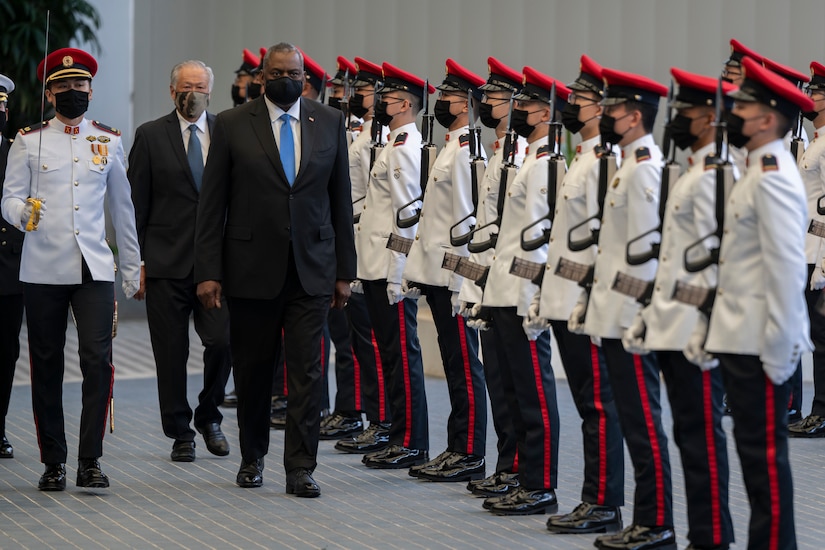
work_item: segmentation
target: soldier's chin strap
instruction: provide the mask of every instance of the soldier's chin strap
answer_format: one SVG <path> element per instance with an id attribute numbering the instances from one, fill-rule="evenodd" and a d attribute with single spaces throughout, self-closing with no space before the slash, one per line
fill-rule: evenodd
<path id="1" fill-rule="evenodd" d="M 39 196 L 39 179 L 41 162 L 42 138 L 42 131 L 39 132 L 38 153 L 38 160 L 36 165 L 35 188 L 34 196 L 30 196 L 26 201 L 32 207 L 30 216 L 24 229 L 28 232 L 37 230 L 40 219 L 40 215 L 42 204 L 42 200 Z M 45 108 L 45 91 L 47 67 L 49 35 L 50 10 L 47 11 L 45 38 L 45 48 L 43 68 L 41 95 L 41 109 L 40 118 L 41 124 L 43 123 Z"/>

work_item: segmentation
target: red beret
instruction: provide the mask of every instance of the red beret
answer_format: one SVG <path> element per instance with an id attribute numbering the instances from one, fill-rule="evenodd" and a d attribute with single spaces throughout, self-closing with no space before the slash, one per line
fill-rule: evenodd
<path id="1" fill-rule="evenodd" d="M 91 55 L 84 51 L 76 48 L 62 48 L 53 52 L 40 62 L 37 68 L 37 76 L 40 81 L 43 81 L 44 71 L 44 61 L 46 69 L 46 82 L 70 78 L 85 78 L 92 79 L 96 73 L 98 67 L 96 61 Z"/>
<path id="2" fill-rule="evenodd" d="M 521 73 L 505 65 L 493 57 L 488 57 L 488 70 L 489 76 L 485 84 L 479 86 L 479 89 L 486 91 L 516 91 L 520 89 L 522 85 L 522 79 L 523 77 Z"/>
<path id="3" fill-rule="evenodd" d="M 810 71 L 812 76 L 808 87 L 809 89 L 818 90 L 825 88 L 825 66 L 813 60 L 810 65 Z"/>
<path id="4" fill-rule="evenodd" d="M 480 100 L 481 94 L 480 87 L 486 82 L 483 78 L 470 71 L 456 62 L 451 58 L 446 59 L 446 75 L 441 85 L 436 87 L 438 90 L 452 92 L 460 92 L 465 94 L 471 87 L 474 91 L 474 95 Z"/>
<path id="5" fill-rule="evenodd" d="M 803 83 L 807 83 L 810 79 L 807 75 L 787 66 L 774 61 L 766 57 L 762 59 L 763 66 L 786 79 L 792 83 L 798 86 Z"/>
<path id="6" fill-rule="evenodd" d="M 808 96 L 787 80 L 765 68 L 756 61 L 746 57 L 742 62 L 745 73 L 745 80 L 739 90 L 733 92 L 729 95 L 737 100 L 761 103 L 775 109 L 790 119 L 794 119 L 799 115 L 799 111 L 813 111 L 814 103 Z"/>
<path id="7" fill-rule="evenodd" d="M 335 76 L 329 81 L 333 84 L 340 85 L 344 85 L 344 79 L 347 78 L 351 81 L 354 80 L 357 70 L 356 66 L 344 57 L 342 56 L 338 56 L 336 61 L 337 71 Z"/>
<path id="8" fill-rule="evenodd" d="M 526 101 L 541 101 L 549 104 L 551 100 L 550 95 L 554 82 L 556 86 L 556 97 L 557 101 L 555 107 L 557 110 L 563 108 L 563 104 L 559 104 L 566 102 L 571 92 L 563 83 L 526 65 L 523 70 L 523 89 L 515 96 L 515 99 Z"/>
<path id="9" fill-rule="evenodd" d="M 744 45 L 736 39 L 731 39 L 730 44 L 731 52 L 730 57 L 726 63 L 727 64 L 736 66 L 740 66 L 743 58 L 745 57 L 749 57 L 761 63 L 763 59 L 762 55 Z"/>
<path id="10" fill-rule="evenodd" d="M 580 72 L 579 76 L 574 82 L 569 85 L 570 89 L 581 91 L 590 91 L 603 96 L 603 88 L 602 67 L 591 58 L 584 53 L 580 59 Z"/>
<path id="11" fill-rule="evenodd" d="M 261 62 L 261 58 L 252 53 L 250 50 L 245 48 L 243 51 L 243 61 L 241 67 L 234 73 L 238 74 L 241 73 L 245 73 L 249 74 L 253 71 L 259 66 Z"/>
<path id="12" fill-rule="evenodd" d="M 382 64 L 383 84 L 381 91 L 388 89 L 395 89 L 405 91 L 421 97 L 423 101 L 424 93 L 425 81 L 422 79 L 412 74 L 394 66 L 386 62 Z M 432 85 L 428 85 L 427 90 L 427 94 L 432 94 L 436 91 Z"/>
<path id="13" fill-rule="evenodd" d="M 674 80 L 679 87 L 678 92 L 671 103 L 671 107 L 678 109 L 687 108 L 693 106 L 716 106 L 716 95 L 719 83 L 719 79 L 688 72 L 678 68 L 674 67 L 670 69 Z M 722 94 L 729 94 L 738 88 L 732 84 L 723 80 L 722 85 Z"/>
<path id="14" fill-rule="evenodd" d="M 354 60 L 357 73 L 353 85 L 356 87 L 360 87 L 377 84 L 375 83 L 381 80 L 383 73 L 382 67 L 363 58 L 359 57 L 355 57 Z"/>
<path id="15" fill-rule="evenodd" d="M 666 96 L 668 92 L 667 87 L 649 78 L 639 75 L 603 67 L 602 76 L 606 87 L 604 104 L 608 105 L 621 103 L 627 101 L 635 101 L 657 106 L 660 98 Z"/>

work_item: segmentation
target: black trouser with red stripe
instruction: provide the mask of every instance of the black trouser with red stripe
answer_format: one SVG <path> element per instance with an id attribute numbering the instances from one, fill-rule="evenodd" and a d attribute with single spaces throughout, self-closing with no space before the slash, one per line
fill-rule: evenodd
<path id="1" fill-rule="evenodd" d="M 363 411 L 370 422 L 390 422 L 389 401 L 387 394 L 386 377 L 367 308 L 366 300 L 363 294 L 352 293 L 344 310 L 348 319 L 354 365 L 353 374 L 354 400 L 354 410 Z M 338 397 L 336 393 L 336 409 L 339 409 Z"/>
<path id="2" fill-rule="evenodd" d="M 327 317 L 327 323 L 330 339 L 335 347 L 335 376 L 336 388 L 334 404 L 334 411 L 344 413 L 357 413 L 361 408 L 356 406 L 355 361 L 353 356 L 349 325 L 346 313 L 342 309 L 330 308 Z M 325 371 L 326 388 L 329 392 L 328 376 L 329 372 L 327 361 Z"/>
<path id="3" fill-rule="evenodd" d="M 388 304 L 386 280 L 362 281 L 369 313 L 388 383 L 392 426 L 390 431 L 389 444 L 424 450 L 429 450 L 428 414 L 424 381 L 423 362 L 417 332 L 417 317 L 418 305 L 416 300 L 405 299 L 394 305 Z"/>
<path id="4" fill-rule="evenodd" d="M 811 410 L 812 415 L 825 417 L 825 316 L 816 311 L 816 304 L 824 290 L 812 291 L 806 286 L 805 294 L 810 322 L 810 336 L 814 345 L 813 358 L 814 395 Z M 810 280 L 814 266 L 808 265 L 808 280 Z"/>
<path id="5" fill-rule="evenodd" d="M 634 499 L 634 524 L 651 527 L 658 526 L 673 526 L 671 472 L 666 437 L 661 421 L 660 387 L 659 370 L 654 355 L 632 355 L 625 350 L 620 339 L 602 338 L 602 347 L 612 388 L 616 398 L 616 404 L 623 435 L 633 464 L 636 484 Z"/>
<path id="6" fill-rule="evenodd" d="M 618 415 L 604 357 L 599 347 L 592 344 L 589 336 L 572 333 L 567 329 L 567 321 L 551 321 L 552 328 L 574 402 L 582 422 L 581 426 L 583 443 L 584 477 L 581 495 L 582 502 L 604 506 L 622 506 L 624 502 L 624 447 Z"/>
<path id="7" fill-rule="evenodd" d="M 723 378 L 734 422 L 734 435 L 751 510 L 748 537 L 748 549 L 792 550 L 796 548 L 792 476 L 788 453 L 787 402 L 790 390 L 790 380 L 777 387 L 765 376 L 760 358 L 750 355 L 716 354 L 720 361 Z"/>
<path id="8" fill-rule="evenodd" d="M 451 451 L 484 457 L 486 446 L 487 409 L 483 366 L 478 357 L 478 334 L 476 330 L 466 326 L 464 318 L 459 315 L 454 315 L 451 301 L 452 291 L 445 287 L 438 287 L 427 285 L 419 285 L 431 311 L 438 337 L 438 343 L 448 387 L 451 407 L 447 428 L 447 449 Z"/>
<path id="9" fill-rule="evenodd" d="M 20 330 L 22 326 L 22 322 L 24 307 L 24 299 L 22 293 L 7 295 L 0 295 L 0 416 L 0 436 L 5 436 L 5 420 L 8 410 L 13 383 L 16 364 L 19 356 L 20 346 Z"/>
<path id="10" fill-rule="evenodd" d="M 501 380 L 498 352 L 498 346 L 494 326 L 480 333 L 480 339 L 483 358 L 484 375 L 491 408 L 493 424 L 497 437 L 497 444 L 498 458 L 496 464 L 496 472 L 518 472 L 517 438 L 513 421 L 513 416 L 510 411 L 508 403 Z"/>
<path id="11" fill-rule="evenodd" d="M 656 356 L 665 381 L 672 412 L 674 439 L 679 448 L 684 476 L 688 513 L 688 539 L 692 544 L 702 547 L 725 546 L 733 542 L 734 536 L 728 501 L 728 488 L 729 474 L 726 438 L 722 423 L 724 412 L 722 403 L 724 394 L 721 369 L 716 369 L 704 372 L 685 358 L 681 351 L 657 351 Z"/>
<path id="12" fill-rule="evenodd" d="M 517 314 L 515 307 L 499 308 L 490 308 L 496 341 L 502 384 L 512 416 L 518 443 L 518 468 L 520 484 L 530 490 L 556 488 L 558 476 L 558 449 L 560 424 L 556 396 L 555 380 L 551 362 L 551 338 L 549 332 L 544 332 L 533 342 L 527 338 L 522 327 L 522 317 Z"/>
<path id="13" fill-rule="evenodd" d="M 329 409 L 330 403 L 329 395 L 328 372 L 328 367 L 330 351 L 330 342 L 331 340 L 328 325 L 324 323 L 318 345 L 321 356 L 321 385 L 320 410 Z M 288 344 L 284 339 L 282 334 L 279 349 L 278 358 L 275 364 L 272 382 L 272 396 L 288 396 L 288 377 L 286 357 L 286 349 Z"/>

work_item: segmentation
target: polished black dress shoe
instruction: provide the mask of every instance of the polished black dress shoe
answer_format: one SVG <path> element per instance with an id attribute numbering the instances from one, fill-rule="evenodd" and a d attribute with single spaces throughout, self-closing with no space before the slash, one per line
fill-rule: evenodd
<path id="1" fill-rule="evenodd" d="M 382 450 L 389 446 L 389 435 L 390 423 L 377 423 L 373 422 L 366 430 L 356 436 L 340 440 L 335 445 L 335 449 L 344 452 L 354 454 L 360 454 L 373 452 Z"/>
<path id="2" fill-rule="evenodd" d="M 453 453 L 453 455 L 434 468 L 427 468 L 420 471 L 418 475 L 418 479 L 437 482 L 461 482 L 482 479 L 485 475 L 485 461 L 484 457 L 459 453 Z"/>
<path id="3" fill-rule="evenodd" d="M 60 463 L 58 464 L 46 464 L 46 468 L 44 473 L 40 478 L 38 484 L 38 489 L 42 491 L 61 491 L 65 490 L 66 484 L 66 475 L 65 464 Z"/>
<path id="4" fill-rule="evenodd" d="M 507 500 L 512 496 L 520 491 L 520 486 L 511 486 L 508 492 L 499 495 L 493 496 L 488 497 L 483 500 L 482 506 L 485 510 L 489 510 L 495 505 L 503 502 Z"/>
<path id="5" fill-rule="evenodd" d="M 78 487 L 93 488 L 105 488 L 109 487 L 109 479 L 102 471 L 99 463 L 96 458 L 80 458 L 78 461 L 78 466 L 76 484 Z"/>
<path id="6" fill-rule="evenodd" d="M 582 502 L 571 513 L 551 516 L 546 523 L 548 530 L 555 533 L 572 534 L 599 533 L 613 533 L 622 530 L 622 521 L 620 507 L 603 506 Z"/>
<path id="7" fill-rule="evenodd" d="M 221 406 L 229 408 L 233 408 L 237 407 L 238 401 L 237 395 L 234 389 L 229 393 L 224 395 L 224 398 Z"/>
<path id="8" fill-rule="evenodd" d="M 675 533 L 672 527 L 663 526 L 649 527 L 638 525 L 630 525 L 617 534 L 605 535 L 596 538 L 594 544 L 597 548 L 613 550 L 651 550 L 655 549 L 666 550 L 677 550 L 677 545 Z"/>
<path id="9" fill-rule="evenodd" d="M 479 482 L 471 487 L 468 483 L 468 488 L 474 495 L 488 497 L 494 497 L 508 494 L 519 487 L 520 483 L 517 473 L 509 472 L 500 472 Z"/>
<path id="10" fill-rule="evenodd" d="M 171 460 L 177 462 L 192 462 L 196 459 L 195 446 L 196 446 L 194 441 L 188 441 L 176 440 L 172 448 L 171 455 Z"/>
<path id="11" fill-rule="evenodd" d="M 408 473 L 411 477 L 417 477 L 422 470 L 429 468 L 437 468 L 445 461 L 452 457 L 454 453 L 448 450 L 441 453 L 435 458 L 424 463 L 413 466 L 409 468 Z"/>
<path id="12" fill-rule="evenodd" d="M 320 488 L 314 480 L 309 469 L 303 468 L 297 468 L 287 473 L 286 482 L 286 493 L 295 495 L 296 497 L 309 498 L 319 497 L 321 493 Z"/>
<path id="13" fill-rule="evenodd" d="M 0 441 L 0 458 L 14 458 L 13 448 L 6 437 L 4 435 Z"/>
<path id="14" fill-rule="evenodd" d="M 236 484 L 243 488 L 254 488 L 261 487 L 263 482 L 263 478 L 262 476 L 264 465 L 263 457 L 248 463 L 243 463 L 236 477 Z"/>
<path id="15" fill-rule="evenodd" d="M 703 546 L 695 545 L 691 543 L 686 548 L 686 550 L 729 550 L 729 546 L 728 544 L 712 546 Z"/>
<path id="16" fill-rule="evenodd" d="M 281 430 L 285 429 L 286 423 L 286 414 L 288 401 L 286 396 L 273 396 L 271 402 L 270 425 L 271 429 L 277 429 Z"/>
<path id="17" fill-rule="evenodd" d="M 202 434 L 203 434 L 207 449 L 211 453 L 218 456 L 227 456 L 230 451 L 229 444 L 218 423 L 209 423 L 197 429 Z"/>
<path id="18" fill-rule="evenodd" d="M 359 413 L 347 414 L 336 412 L 322 420 L 319 435 L 319 439 L 324 440 L 340 439 L 355 434 L 363 432 L 363 422 Z"/>
<path id="19" fill-rule="evenodd" d="M 788 433 L 789 437 L 800 438 L 820 438 L 825 437 L 825 417 L 814 415 L 811 415 L 799 421 L 788 426 Z"/>
<path id="20" fill-rule="evenodd" d="M 515 491 L 506 498 L 499 502 L 492 504 L 489 510 L 496 515 L 527 515 L 549 513 L 555 513 L 558 509 L 558 502 L 555 493 L 552 489 L 544 489 L 532 490 L 522 487 Z"/>
<path id="21" fill-rule="evenodd" d="M 429 461 L 428 451 L 421 449 L 412 449 L 396 445 L 392 445 L 385 450 L 381 455 L 373 456 L 367 455 L 367 459 L 364 463 L 368 468 L 383 469 L 403 469 L 408 468 L 414 465 L 423 463 Z"/>

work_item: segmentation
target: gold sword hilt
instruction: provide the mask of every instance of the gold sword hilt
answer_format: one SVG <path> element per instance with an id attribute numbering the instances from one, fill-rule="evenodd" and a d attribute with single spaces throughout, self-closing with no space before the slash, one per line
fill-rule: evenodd
<path id="1" fill-rule="evenodd" d="M 32 211 L 26 224 L 25 231 L 37 231 L 40 218 L 40 214 L 42 203 L 42 199 L 30 197 L 26 199 L 27 203 L 32 205 Z"/>

